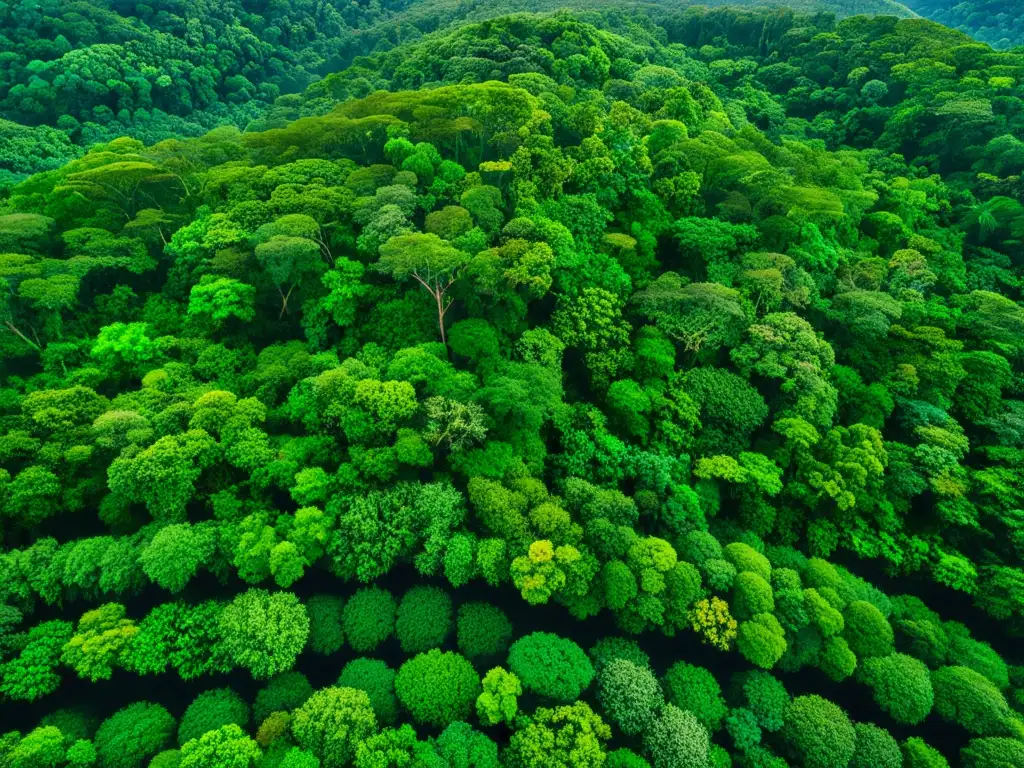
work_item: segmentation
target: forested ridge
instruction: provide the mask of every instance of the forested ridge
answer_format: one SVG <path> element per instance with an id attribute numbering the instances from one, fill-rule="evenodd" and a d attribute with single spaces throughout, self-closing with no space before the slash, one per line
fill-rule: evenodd
<path id="1" fill-rule="evenodd" d="M 906 5 L 918 13 L 945 25 L 970 33 L 977 39 L 999 48 L 1012 48 L 1024 45 L 1024 12 L 1014 4 L 996 0 L 907 0 Z"/>
<path id="2" fill-rule="evenodd" d="M 615 5 L 508 15 L 428 3 L 393 6 L 324 3 L 78 3 L 0 10 L 0 30 L 36 30 L 37 62 L 38 81 L 8 86 L 0 108 L 13 121 L 0 188 L 0 697 L 0 768 L 943 768 L 1024 768 L 1024 305 L 1024 52 L 998 50 L 930 20 L 754 8 Z M 89 67 L 114 34 L 125 48 L 107 51 L 112 69 L 106 92 L 71 79 L 68 56 Z M 148 45 L 185 64 L 158 84 Z M 24 75 L 22 54 L 6 48 L 0 71 Z M 110 97 L 149 98 L 115 114 Z M 95 102 L 66 101 L 81 86 Z"/>
<path id="3" fill-rule="evenodd" d="M 348 66 L 355 57 L 384 51 L 463 22 L 483 20 L 515 11 L 553 11 L 567 6 L 567 0 L 251 0 L 169 0 L 154 4 L 133 0 L 3 0 L 0 9 L 0 185 L 8 186 L 35 172 L 54 169 L 79 156 L 89 146 L 127 135 L 149 144 L 169 138 L 198 136 L 220 125 L 250 128 L 279 97 L 295 94 L 322 77 Z M 859 14 L 921 15 L 962 30 L 1000 49 L 1021 45 L 1021 14 L 1001 0 L 982 3 L 911 0 L 910 7 L 896 0 L 790 0 L 786 3 L 767 3 L 762 0 L 708 0 L 706 4 L 760 7 L 784 6 L 798 12 L 828 12 L 842 17 Z M 629 9 L 655 20 L 669 34 L 661 42 L 678 42 L 671 33 L 687 4 L 658 0 L 571 0 L 568 4 L 600 26 L 602 12 Z"/>

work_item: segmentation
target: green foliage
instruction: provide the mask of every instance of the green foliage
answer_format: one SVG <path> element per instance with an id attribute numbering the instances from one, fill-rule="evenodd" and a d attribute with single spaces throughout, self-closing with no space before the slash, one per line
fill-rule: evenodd
<path id="1" fill-rule="evenodd" d="M 705 728 L 713 732 L 719 728 L 727 711 L 719 683 L 707 669 L 681 661 L 672 665 L 666 672 L 663 683 L 667 701 L 678 708 L 692 713 Z"/>
<path id="2" fill-rule="evenodd" d="M 256 679 L 265 679 L 292 668 L 298 655 L 305 646 L 309 631 L 309 621 L 304 607 L 292 593 L 282 592 L 269 593 L 263 590 L 251 589 L 241 595 L 225 607 L 220 617 L 220 625 L 226 650 L 238 665 L 246 667 Z"/>
<path id="3" fill-rule="evenodd" d="M 598 678 L 597 698 L 602 710 L 609 720 L 628 735 L 637 735 L 647 728 L 665 702 L 658 680 L 647 668 L 639 667 L 625 659 L 616 659 L 603 666 Z"/>
<path id="4" fill-rule="evenodd" d="M 774 596 L 771 586 L 766 580 L 755 572 L 739 570 L 733 584 L 734 593 L 732 607 L 737 617 L 743 619 L 751 619 L 755 614 L 769 613 L 774 610 Z"/>
<path id="5" fill-rule="evenodd" d="M 372 651 L 393 634 L 395 627 L 397 605 L 392 595 L 385 590 L 373 587 L 360 589 L 351 596 L 344 606 L 343 615 L 344 634 L 352 648 L 357 652 L 364 653 Z"/>
<path id="6" fill-rule="evenodd" d="M 183 714 L 178 726 L 178 743 L 182 745 L 209 732 L 233 723 L 243 729 L 249 724 L 249 707 L 241 697 L 229 688 L 209 690 L 196 697 Z"/>
<path id="7" fill-rule="evenodd" d="M 573 705 L 550 708 L 538 708 L 525 724 L 514 733 L 503 756 L 505 764 L 512 768 L 538 768 L 543 765 L 558 768 L 597 768 L 605 763 L 604 743 L 611 737 L 611 730 L 595 712 L 584 702 L 577 702 Z"/>
<path id="8" fill-rule="evenodd" d="M 489 603 L 481 602 L 468 602 L 459 606 L 456 630 L 456 637 L 458 648 L 468 659 L 475 660 L 481 658 L 496 658 L 505 654 L 511 641 L 512 625 L 505 613 L 499 608 Z"/>
<path id="9" fill-rule="evenodd" d="M 228 724 L 185 743 L 181 750 L 180 768 L 251 768 L 261 756 L 260 748 L 237 724 Z"/>
<path id="10" fill-rule="evenodd" d="M 934 707 L 937 715 L 948 722 L 957 723 L 973 734 L 981 736 L 998 736 L 1005 735 L 1009 726 L 1010 710 L 1002 694 L 987 678 L 967 667 L 947 666 L 934 671 L 931 675 L 934 694 Z"/>
<path id="11" fill-rule="evenodd" d="M 344 602 L 341 598 L 331 595 L 317 595 L 306 601 L 306 609 L 310 624 L 309 637 L 307 647 L 313 652 L 320 655 L 330 655 L 340 650 L 344 642 L 344 634 L 342 621 Z"/>
<path id="12" fill-rule="evenodd" d="M 855 750 L 849 765 L 853 768 L 867 768 L 876 766 L 880 768 L 900 768 L 903 764 L 903 757 L 898 744 L 888 731 L 872 724 L 862 723 L 854 724 L 855 732 Z"/>
<path id="13" fill-rule="evenodd" d="M 860 664 L 857 676 L 872 688 L 874 699 L 879 708 L 899 722 L 913 725 L 922 722 L 932 710 L 934 695 L 931 676 L 925 664 L 914 658 L 901 653 L 888 656 L 865 659 Z"/>
<path id="14" fill-rule="evenodd" d="M 66 643 L 70 641 L 73 631 L 71 624 L 63 621 L 55 620 L 41 623 L 30 629 L 26 637 L 24 646 L 17 656 L 0 665 L 0 691 L 10 699 L 30 702 L 55 691 L 60 683 L 60 677 L 57 673 L 57 666 Z"/>
<path id="15" fill-rule="evenodd" d="M 255 722 L 260 723 L 272 713 L 281 711 L 290 712 L 303 704 L 313 694 L 313 689 L 305 675 L 296 671 L 288 671 L 275 676 L 262 688 L 258 691 L 253 703 L 253 718 Z"/>
<path id="16" fill-rule="evenodd" d="M 851 651 L 845 638 L 836 636 L 828 638 L 823 642 L 818 663 L 821 668 L 832 680 L 839 681 L 849 678 L 857 668 L 859 661 L 856 655 Z"/>
<path id="17" fill-rule="evenodd" d="M 751 711 L 744 708 L 736 708 L 730 712 L 725 721 L 725 728 L 737 750 L 745 753 L 760 743 L 762 734 L 755 716 Z"/>
<path id="18" fill-rule="evenodd" d="M 562 702 L 573 702 L 589 686 L 594 676 L 594 669 L 584 651 L 572 641 L 547 632 L 535 632 L 516 641 L 509 650 L 508 663 L 511 672 L 517 676 L 526 690 L 547 698 Z"/>
<path id="19" fill-rule="evenodd" d="M 516 676 L 499 667 L 488 670 L 482 681 L 482 692 L 476 700 L 476 710 L 481 722 L 489 726 L 504 722 L 510 725 L 518 714 L 518 697 L 522 695 L 523 691 L 520 681 Z"/>
<path id="20" fill-rule="evenodd" d="M 200 282 L 191 289 L 187 312 L 190 317 L 207 318 L 219 325 L 233 317 L 244 323 L 254 320 L 256 316 L 255 304 L 256 290 L 253 286 L 231 278 L 215 278 L 206 275 Z"/>
<path id="21" fill-rule="evenodd" d="M 97 730 L 94 742 L 100 766 L 104 768 L 141 768 L 148 759 L 170 745 L 175 729 L 175 720 L 162 706 L 146 702 L 138 702 L 120 710 L 104 721 Z"/>
<path id="22" fill-rule="evenodd" d="M 609 752 L 605 764 L 606 768 L 650 768 L 650 764 L 640 756 L 626 748 L 622 748 Z"/>
<path id="23" fill-rule="evenodd" d="M 629 661 L 639 668 L 646 669 L 651 669 L 651 660 L 636 641 L 618 636 L 610 636 L 599 639 L 588 653 L 598 676 L 605 666 L 615 660 L 622 659 Z"/>
<path id="24" fill-rule="evenodd" d="M 903 763 L 906 768 L 948 768 L 949 764 L 942 754 L 918 737 L 911 737 L 900 745 L 903 758 Z"/>
<path id="25" fill-rule="evenodd" d="M 66 753 L 63 736 L 57 728 L 50 726 L 35 729 L 24 737 L 11 751 L 8 758 L 12 766 L 30 768 L 61 765 L 66 758 Z"/>
<path id="26" fill-rule="evenodd" d="M 96 764 L 97 759 L 97 755 L 95 747 L 92 742 L 88 740 L 80 739 L 71 744 L 68 748 L 65 757 L 70 768 L 77 768 L 81 766 L 91 766 Z"/>
<path id="27" fill-rule="evenodd" d="M 154 757 L 150 763 L 150 768 L 179 768 L 181 759 L 180 750 L 165 750 Z"/>
<path id="28" fill-rule="evenodd" d="M 970 742 L 964 764 L 1014 763 L 1024 674 L 1000 655 L 1024 632 L 1022 449 L 1024 88 L 1015 15 L 1005 1 L 793 0 L 785 13 L 751 0 L 741 10 L 646 3 L 639 16 L 615 0 L 560 10 L 557 0 L 375 3 L 41 3 L 0 6 L 0 398 L 0 693 L 31 720 L 0 738 L 3 765 L 155 765 L 492 767 L 497 744 L 460 721 L 473 712 L 505 747 L 503 765 L 879 766 L 946 762 L 915 736 L 932 711 Z M 99 729 L 47 703 L 150 684 L 157 699 L 172 672 L 197 696 L 180 723 L 181 752 L 167 749 L 175 725 L 157 704 L 128 707 Z M 337 687 L 316 694 L 294 667 L 306 648 L 324 660 L 348 641 L 356 654 L 403 652 L 391 662 L 347 657 Z M 907 738 L 898 757 L 891 737 L 839 710 L 867 692 Z M 271 681 L 255 695 L 256 732 L 246 736 L 247 706 L 210 679 L 244 673 Z M 883 592 L 857 576 L 859 560 L 871 561 L 896 585 L 930 583 L 931 602 Z M 680 656 L 689 630 L 718 652 L 729 687 Z M 589 656 L 546 623 L 586 620 L 600 630 Z M 990 618 L 984 643 L 972 636 L 948 590 L 957 590 Z M 311 597 L 325 570 L 350 588 Z M 638 751 L 604 755 L 613 727 Z M 981 42 L 913 16 L 908 7 L 974 33 Z M 766 668 L 800 677 L 795 701 Z M 540 618 L 517 643 L 508 616 Z M 413 577 L 400 604 L 382 586 Z"/>
<path id="29" fill-rule="evenodd" d="M 844 636 L 853 652 L 860 658 L 876 656 L 886 656 L 893 652 L 893 631 L 889 623 L 876 606 L 864 601 L 854 601 L 847 605 L 843 611 L 844 625 Z"/>
<path id="30" fill-rule="evenodd" d="M 710 748 L 709 733 L 692 712 L 682 710 L 672 704 L 667 704 L 643 733 L 644 747 L 653 768 L 688 768 L 707 765 Z"/>
<path id="31" fill-rule="evenodd" d="M 787 648 L 784 630 L 774 615 L 767 613 L 757 613 L 750 619 L 739 624 L 737 636 L 737 648 L 744 657 L 754 665 L 763 669 L 770 669 L 781 659 Z"/>
<path id="32" fill-rule="evenodd" d="M 80 677 L 92 680 L 109 679 L 123 649 L 138 632 L 138 628 L 133 621 L 125 618 L 125 606 L 114 603 L 108 603 L 92 611 L 86 612 L 80 620 L 76 631 L 64 646 L 61 661 L 74 669 Z"/>
<path id="33" fill-rule="evenodd" d="M 280 763 L 281 768 L 318 768 L 320 765 L 320 761 L 308 751 L 302 750 L 297 747 L 291 747 L 284 755 Z"/>
<path id="34" fill-rule="evenodd" d="M 442 727 L 454 722 L 467 719 L 481 691 L 480 677 L 469 662 L 459 654 L 434 649 L 411 658 L 402 665 L 395 679 L 395 691 L 400 702 L 417 723 Z"/>
<path id="35" fill-rule="evenodd" d="M 730 699 L 753 713 L 760 727 L 770 732 L 780 731 L 784 723 L 784 717 L 790 701 L 790 697 L 783 684 L 771 674 L 758 670 L 737 673 L 730 682 L 729 693 Z"/>
<path id="36" fill-rule="evenodd" d="M 187 524 L 173 524 L 161 528 L 139 555 L 139 562 L 147 577 L 155 583 L 173 593 L 182 591 L 196 574 L 197 570 L 209 553 L 206 543 L 193 527 Z"/>
<path id="37" fill-rule="evenodd" d="M 470 768 L 500 768 L 497 745 L 486 735 L 475 730 L 466 723 L 453 723 L 443 730 L 434 743 L 434 752 L 449 765 Z"/>
<path id="38" fill-rule="evenodd" d="M 1008 738 L 994 737 L 972 739 L 961 752 L 962 765 L 966 768 L 996 768 L 1000 766 L 1011 766 L 1024 764 L 1024 750 L 1020 741 Z"/>
<path id="39" fill-rule="evenodd" d="M 365 691 L 379 723 L 390 725 L 398 719 L 398 705 L 395 693 L 395 684 L 396 672 L 384 662 L 376 659 L 358 658 L 348 662 L 342 670 L 337 683 L 340 687 L 350 688 Z"/>
<path id="40" fill-rule="evenodd" d="M 355 755 L 358 744 L 373 734 L 378 726 L 367 693 L 352 688 L 342 687 L 331 687 L 317 691 L 300 707 L 294 712 L 292 731 L 295 739 L 301 748 L 313 754 L 325 768 L 340 768 L 351 763 Z"/>
<path id="41" fill-rule="evenodd" d="M 450 597 L 440 589 L 428 587 L 414 587 L 405 594 L 398 606 L 396 617 L 395 631 L 403 651 L 408 654 L 418 653 L 441 646 L 451 632 L 453 620 L 453 609 Z"/>
<path id="42" fill-rule="evenodd" d="M 794 757 L 810 768 L 840 765 L 847 765 L 855 753 L 856 733 L 845 712 L 833 703 L 814 694 L 795 697 L 787 708 L 784 718 L 784 725 L 781 732 L 786 744 Z"/>

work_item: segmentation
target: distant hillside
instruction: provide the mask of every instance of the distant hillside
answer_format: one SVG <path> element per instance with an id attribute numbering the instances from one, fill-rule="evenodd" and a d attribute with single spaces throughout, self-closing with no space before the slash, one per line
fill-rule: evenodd
<path id="1" fill-rule="evenodd" d="M 1024 45 L 1024 8 L 1019 0 L 906 0 L 906 5 L 920 14 L 945 25 L 965 32 L 982 41 L 1002 50 Z"/>

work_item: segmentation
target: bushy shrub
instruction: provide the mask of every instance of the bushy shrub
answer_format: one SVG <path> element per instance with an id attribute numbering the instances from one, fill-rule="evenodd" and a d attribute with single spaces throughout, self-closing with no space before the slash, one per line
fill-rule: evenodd
<path id="1" fill-rule="evenodd" d="M 803 586 L 802 581 L 798 572 L 789 568 L 774 567 L 772 571 L 771 576 L 771 585 L 774 591 L 787 590 L 802 590 Z"/>
<path id="2" fill-rule="evenodd" d="M 771 582 L 771 564 L 767 558 L 747 544 L 739 542 L 733 542 L 723 548 L 723 555 L 725 559 L 734 565 L 738 573 L 749 572 L 755 573 L 766 582 Z"/>
<path id="3" fill-rule="evenodd" d="M 344 633 L 342 623 L 344 600 L 339 597 L 331 595 L 315 595 L 307 601 L 306 607 L 310 623 L 309 641 L 307 647 L 313 652 L 320 655 L 329 655 L 341 649 L 344 643 Z"/>
<path id="4" fill-rule="evenodd" d="M 745 753 L 761 742 L 762 734 L 761 729 L 754 714 L 746 708 L 735 708 L 729 712 L 725 719 L 725 727 L 737 751 Z"/>
<path id="5" fill-rule="evenodd" d="M 357 689 L 366 692 L 378 721 L 385 725 L 395 724 L 398 716 L 398 708 L 395 693 L 395 678 L 397 673 L 381 660 L 364 658 L 357 658 L 347 663 L 343 669 L 337 682 L 337 686 Z"/>
<path id="6" fill-rule="evenodd" d="M 864 723 L 856 723 L 854 727 L 855 731 L 855 750 L 852 758 L 849 763 L 849 768 L 902 768 L 903 760 L 899 745 L 888 731 L 872 724 Z"/>
<path id="7" fill-rule="evenodd" d="M 1024 742 L 1014 739 L 1003 737 L 973 738 L 961 751 L 961 759 L 963 768 L 1021 768 L 1024 764 Z"/>
<path id="8" fill-rule="evenodd" d="M 357 653 L 367 653 L 374 650 L 393 634 L 395 627 L 397 605 L 390 592 L 376 587 L 367 587 L 359 590 L 350 597 L 343 609 L 343 628 L 350 645 Z"/>
<path id="9" fill-rule="evenodd" d="M 468 768 L 500 768 L 497 745 L 492 739 L 463 722 L 456 722 L 448 726 L 437 738 L 434 743 L 434 751 L 440 759 L 439 766 L 464 766 Z"/>
<path id="10" fill-rule="evenodd" d="M 253 706 L 253 717 L 256 722 L 260 723 L 273 712 L 278 711 L 290 712 L 302 705 L 313 694 L 313 689 L 305 675 L 296 671 L 288 671 L 280 674 L 271 679 L 256 695 Z"/>
<path id="11" fill-rule="evenodd" d="M 833 564 L 821 558 L 815 557 L 808 560 L 802 572 L 803 579 L 808 586 L 815 588 L 829 588 L 835 590 L 841 589 L 843 580 L 841 574 Z"/>
<path id="12" fill-rule="evenodd" d="M 754 714 L 760 727 L 770 732 L 776 732 L 783 727 L 785 713 L 790 701 L 790 697 L 785 687 L 777 678 L 766 672 L 759 670 L 749 670 L 735 674 L 729 684 L 729 700 L 733 705 L 747 708 Z"/>
<path id="13" fill-rule="evenodd" d="M 682 710 L 671 704 L 667 704 L 643 733 L 644 748 L 653 768 L 702 768 L 708 764 L 710 748 L 710 741 L 707 729 L 700 723 L 692 712 Z"/>
<path id="14" fill-rule="evenodd" d="M 958 629 L 950 633 L 949 658 L 951 663 L 973 669 L 986 677 L 1001 690 L 1007 689 L 1010 684 L 1009 668 L 1000 655 L 989 645 L 968 636 L 966 627 L 949 622 L 946 627 L 954 626 Z"/>
<path id="15" fill-rule="evenodd" d="M 725 748 L 720 745 L 712 744 L 709 754 L 709 764 L 710 768 L 732 768 L 733 762 L 729 752 Z M 755 749 L 758 747 L 754 747 L 750 749 Z"/>
<path id="16" fill-rule="evenodd" d="M 179 768 L 181 761 L 181 755 L 180 750 L 175 749 L 173 750 L 166 750 L 153 757 L 147 768 Z"/>
<path id="17" fill-rule="evenodd" d="M 719 683 L 711 672 L 704 668 L 681 661 L 671 666 L 667 671 L 663 680 L 665 693 L 669 702 L 682 710 L 692 712 L 699 722 L 707 729 L 713 732 L 719 728 L 727 711 Z"/>
<path id="18" fill-rule="evenodd" d="M 293 717 L 290 712 L 276 711 L 269 715 L 259 724 L 256 734 L 256 742 L 265 749 L 273 745 L 281 739 L 290 734 Z"/>
<path id="19" fill-rule="evenodd" d="M 403 597 L 398 607 L 395 629 L 398 639 L 403 651 L 408 654 L 420 653 L 443 645 L 451 630 L 453 609 L 451 599 L 447 593 L 435 587 L 416 586 L 410 589 Z"/>
<path id="20" fill-rule="evenodd" d="M 743 571 L 737 574 L 733 584 L 733 597 L 731 605 L 734 613 L 738 619 L 749 619 L 756 614 L 772 612 L 775 607 L 773 590 L 769 583 L 758 574 L 751 571 Z"/>
<path id="21" fill-rule="evenodd" d="M 459 649 L 464 655 L 473 660 L 481 658 L 495 658 L 504 655 L 508 649 L 512 634 L 512 625 L 503 611 L 490 603 L 482 602 L 469 602 L 460 606 L 458 612 L 456 638 Z"/>
<path id="22" fill-rule="evenodd" d="M 100 766 L 104 768 L 141 768 L 146 760 L 170 745 L 176 724 L 174 719 L 162 706 L 147 702 L 138 702 L 121 709 L 100 725 L 94 741 Z"/>
<path id="23" fill-rule="evenodd" d="M 811 624 L 818 629 L 823 637 L 830 637 L 838 634 L 843 631 L 845 624 L 843 615 L 827 598 L 822 592 L 815 588 L 808 588 L 803 591 L 805 608 Z"/>
<path id="24" fill-rule="evenodd" d="M 577 701 L 573 705 L 551 708 L 539 707 L 528 721 L 512 735 L 507 749 L 503 754 L 503 761 L 507 768 L 537 768 L 544 766 L 582 768 L 603 768 L 606 758 L 603 745 L 611 736 L 611 729 L 585 702 Z"/>
<path id="25" fill-rule="evenodd" d="M 713 558 L 705 562 L 701 570 L 703 577 L 711 590 L 724 593 L 732 589 L 738 572 L 734 564 L 725 559 Z"/>
<path id="26" fill-rule="evenodd" d="M 332 687 L 317 691 L 294 713 L 292 732 L 299 746 L 310 752 L 319 759 L 323 768 L 341 768 L 350 764 L 358 744 L 377 731 L 376 719 L 366 693 L 352 688 Z"/>
<path id="27" fill-rule="evenodd" d="M 178 743 L 181 745 L 210 731 L 216 730 L 225 725 L 235 724 L 243 728 L 248 725 L 250 713 L 248 705 L 239 695 L 229 688 L 211 690 L 199 694 L 184 712 L 178 727 Z"/>
<path id="28" fill-rule="evenodd" d="M 594 676 L 594 670 L 586 654 L 576 643 L 548 632 L 536 632 L 519 639 L 510 648 L 508 659 L 509 668 L 520 680 L 526 690 L 556 701 L 574 702 L 590 684 Z"/>
<path id="29" fill-rule="evenodd" d="M 737 647 L 742 655 L 754 665 L 763 669 L 770 669 L 781 659 L 787 648 L 785 632 L 774 615 L 767 613 L 758 613 L 750 619 L 739 624 L 737 638 Z"/>
<path id="30" fill-rule="evenodd" d="M 918 737 L 910 737 L 901 746 L 904 768 L 949 768 L 949 763 L 941 753 Z"/>
<path id="31" fill-rule="evenodd" d="M 248 669 L 256 679 L 265 679 L 290 669 L 305 646 L 309 631 L 309 621 L 304 607 L 293 593 L 252 589 L 239 595 L 222 610 L 220 617 L 220 627 L 225 649 L 237 665 Z"/>
<path id="32" fill-rule="evenodd" d="M 904 654 L 892 654 L 884 657 L 874 657 L 863 660 L 857 671 L 857 677 L 872 689 L 874 699 L 879 708 L 898 722 L 914 726 L 923 721 L 932 710 L 934 699 L 932 677 L 927 667 L 920 661 Z"/>
<path id="33" fill-rule="evenodd" d="M 39 722 L 39 727 L 54 726 L 64 735 L 65 742 L 70 743 L 75 741 L 91 739 L 95 733 L 98 722 L 84 710 L 64 708 L 47 714 L 42 717 Z"/>
<path id="34" fill-rule="evenodd" d="M 882 613 L 873 604 L 859 599 L 848 604 L 843 613 L 845 625 L 843 635 L 852 651 L 861 659 L 876 656 L 886 656 L 894 651 L 894 635 L 891 625 Z"/>
<path id="35" fill-rule="evenodd" d="M 948 722 L 959 724 L 972 734 L 980 736 L 1000 736 L 1007 735 L 1010 710 L 1004 697 L 991 681 L 979 673 L 966 667 L 947 666 L 934 671 L 931 676 L 934 693 L 935 711 L 940 717 Z"/>
<path id="36" fill-rule="evenodd" d="M 850 649 L 844 637 L 836 636 L 827 639 L 822 645 L 818 665 L 831 679 L 837 682 L 844 680 L 853 674 L 857 666 L 858 660 L 856 656 Z"/>
<path id="37" fill-rule="evenodd" d="M 292 746 L 283 756 L 277 768 L 321 768 L 321 764 L 317 757 L 310 752 Z"/>
<path id="38" fill-rule="evenodd" d="M 182 745 L 180 768 L 253 768 L 257 759 L 261 757 L 261 752 L 257 744 L 237 725 L 232 723 L 205 733 L 201 736 Z"/>
<path id="39" fill-rule="evenodd" d="M 605 768 L 650 768 L 650 764 L 645 759 L 628 749 L 621 748 L 616 750 L 609 752 L 605 763 Z"/>
<path id="40" fill-rule="evenodd" d="M 405 662 L 399 670 L 395 680 L 395 689 L 398 699 L 416 722 L 442 728 L 453 722 L 467 720 L 481 691 L 481 684 L 479 676 L 469 661 L 459 654 L 435 649 L 420 654 Z"/>
<path id="41" fill-rule="evenodd" d="M 36 728 L 22 738 L 9 753 L 4 749 L 4 762 L 13 768 L 49 768 L 53 766 L 64 765 L 66 761 L 66 750 L 63 737 L 60 731 L 54 726 L 45 726 Z"/>
<path id="42" fill-rule="evenodd" d="M 893 610 L 892 621 L 898 650 L 918 658 L 933 667 L 947 663 L 950 640 L 939 615 L 930 609 L 917 597 L 902 595 L 891 600 Z"/>
<path id="43" fill-rule="evenodd" d="M 651 669 L 650 658 L 636 641 L 619 636 L 611 635 L 598 640 L 590 650 L 589 655 L 596 673 L 599 674 L 605 665 L 617 659 L 625 659 L 642 668 Z"/>
<path id="44" fill-rule="evenodd" d="M 639 667 L 626 659 L 616 659 L 604 666 L 597 679 L 598 685 L 597 698 L 604 714 L 626 734 L 632 736 L 646 729 L 664 703 L 662 691 L 657 679 L 649 669 Z"/>
<path id="45" fill-rule="evenodd" d="M 97 761 L 97 754 L 94 744 L 88 740 L 76 740 L 68 748 L 65 757 L 69 768 L 88 768 L 95 765 Z M 154 765 L 151 760 L 150 766 Z"/>
<path id="46" fill-rule="evenodd" d="M 488 671 L 482 680 L 482 691 L 476 702 L 477 714 L 482 724 L 490 726 L 502 723 L 512 724 L 518 712 L 518 697 L 522 695 L 523 691 L 520 681 L 516 676 L 500 667 L 495 667 Z"/>
<path id="47" fill-rule="evenodd" d="M 679 556 L 689 562 L 701 567 L 710 559 L 723 559 L 722 547 L 718 539 L 708 531 L 696 530 L 687 533 L 679 543 Z"/>
<path id="48" fill-rule="evenodd" d="M 783 738 L 794 757 L 807 768 L 834 768 L 838 766 L 847 766 L 855 751 L 855 730 L 845 712 L 835 704 L 817 695 L 803 695 L 793 699 L 786 711 L 782 733 Z"/>

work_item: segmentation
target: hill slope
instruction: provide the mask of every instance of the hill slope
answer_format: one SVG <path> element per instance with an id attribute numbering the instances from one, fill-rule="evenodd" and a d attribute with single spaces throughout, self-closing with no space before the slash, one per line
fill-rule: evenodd
<path id="1" fill-rule="evenodd" d="M 1008 49 L 1024 45 L 1024 13 L 1015 0 L 907 0 L 906 5 L 918 13 L 944 25 L 966 32 L 980 41 L 1001 49 Z"/>
<path id="2" fill-rule="evenodd" d="M 150 3 L 103 0 L 46 1 L 30 7 L 0 3 L 0 41 L 6 53 L 0 63 L 0 118 L 29 128 L 40 125 L 60 129 L 68 141 L 45 129 L 38 132 L 0 125 L 0 172 L 23 174 L 27 157 L 42 155 L 65 161 L 84 147 L 125 134 L 150 142 L 172 136 L 197 135 L 217 125 L 228 124 L 244 127 L 281 93 L 291 93 L 348 64 L 355 56 L 389 48 L 434 30 L 515 11 L 552 10 L 566 6 L 565 0 L 513 3 L 490 0 L 441 0 L 360 4 L 348 1 L 267 3 L 237 0 L 161 3 L 157 12 Z M 910 13 L 892 0 L 801 0 L 791 5 L 798 10 L 828 10 L 840 13 Z M 623 4 L 615 0 L 585 0 L 567 4 L 582 9 L 630 8 L 632 12 L 656 14 L 686 6 L 679 3 Z M 755 0 L 736 0 L 733 5 L 759 6 Z M 42 160 L 32 168 L 41 171 L 47 164 Z"/>

